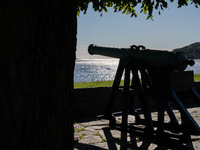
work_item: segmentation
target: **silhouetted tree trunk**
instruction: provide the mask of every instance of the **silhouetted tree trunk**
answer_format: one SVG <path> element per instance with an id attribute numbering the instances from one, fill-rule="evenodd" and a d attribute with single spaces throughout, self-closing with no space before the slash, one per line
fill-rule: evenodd
<path id="1" fill-rule="evenodd" d="M 76 15 L 76 1 L 70 0 L 36 0 L 32 1 L 20 0 L 16 1 L 12 0 L 2 2 L 0 6 L 1 16 L 1 34 L 4 38 L 1 38 L 0 59 L 0 145 L 0 149 L 25 150 L 37 149 L 46 150 L 73 149 L 73 75 L 75 59 L 77 24 Z"/>

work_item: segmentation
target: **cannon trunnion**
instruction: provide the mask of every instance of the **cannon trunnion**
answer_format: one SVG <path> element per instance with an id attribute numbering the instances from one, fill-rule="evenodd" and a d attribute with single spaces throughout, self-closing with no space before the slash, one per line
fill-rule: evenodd
<path id="1" fill-rule="evenodd" d="M 193 71 L 184 71 L 188 65 L 194 65 L 194 61 L 189 59 L 186 53 L 181 52 L 177 53 L 167 51 L 149 50 L 142 46 L 131 46 L 131 48 L 113 48 L 96 46 L 91 44 L 88 49 L 90 54 L 97 54 L 111 57 L 120 58 L 118 67 L 111 91 L 108 99 L 103 118 L 110 120 L 110 128 L 114 128 L 131 132 L 138 134 L 143 134 L 161 139 L 174 140 L 176 139 L 182 142 L 187 142 L 191 140 L 190 135 L 200 135 L 200 130 L 199 126 L 187 110 L 184 104 L 188 98 L 193 99 L 200 106 L 200 96 L 197 92 L 194 86 L 193 75 Z M 120 94 L 123 98 L 122 113 L 122 121 L 119 125 L 116 121 L 112 111 L 112 109 L 115 102 L 115 98 Z M 158 114 L 157 121 L 151 119 L 151 110 L 149 107 L 149 102 L 151 98 L 156 102 Z M 141 118 L 135 105 L 136 98 L 140 102 L 143 115 L 144 115 L 144 119 Z M 128 115 L 132 115 L 135 116 L 135 125 L 128 125 Z M 181 113 L 181 123 L 177 118 L 173 110 L 175 108 Z M 169 123 L 164 122 L 165 114 L 166 112 L 169 117 L 170 121 Z M 120 87 L 119 85 L 121 81 L 124 72 L 124 86 Z M 138 123 L 144 125 L 144 128 L 137 127 Z"/>

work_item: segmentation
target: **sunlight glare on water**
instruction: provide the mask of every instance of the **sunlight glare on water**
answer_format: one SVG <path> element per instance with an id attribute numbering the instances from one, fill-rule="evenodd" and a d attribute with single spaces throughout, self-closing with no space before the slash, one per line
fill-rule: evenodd
<path id="1" fill-rule="evenodd" d="M 100 81 L 113 80 L 114 79 L 118 64 L 119 60 L 117 59 L 91 59 L 89 60 L 77 60 L 76 63 L 74 74 L 74 82 L 83 82 L 96 81 Z"/>
<path id="2" fill-rule="evenodd" d="M 74 82 L 82 82 L 99 81 L 114 80 L 115 75 L 117 70 L 118 62 L 119 64 L 119 59 L 88 59 L 86 60 L 76 60 L 76 63 L 74 73 Z M 195 65 L 193 66 L 188 66 L 186 70 L 193 70 L 194 72 L 194 74 L 200 73 L 200 59 L 195 59 Z"/>

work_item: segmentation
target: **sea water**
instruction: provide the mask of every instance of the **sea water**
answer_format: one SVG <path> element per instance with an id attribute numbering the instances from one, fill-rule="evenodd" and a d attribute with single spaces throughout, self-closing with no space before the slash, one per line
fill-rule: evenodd
<path id="1" fill-rule="evenodd" d="M 75 68 L 74 73 L 74 82 L 82 82 L 99 81 L 114 80 L 114 79 L 119 61 L 119 59 L 87 59 L 85 60 L 76 60 Z M 196 74 L 200 73 L 200 59 L 194 59 L 195 63 L 195 65 L 193 66 L 188 66 L 186 70 L 193 70 L 194 72 L 194 74 Z"/>

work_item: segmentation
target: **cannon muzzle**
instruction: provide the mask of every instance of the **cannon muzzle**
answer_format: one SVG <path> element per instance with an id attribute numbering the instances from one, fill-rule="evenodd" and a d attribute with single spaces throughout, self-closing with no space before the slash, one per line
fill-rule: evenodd
<path id="1" fill-rule="evenodd" d="M 122 58 L 131 57 L 133 60 L 142 65 L 149 66 L 154 66 L 163 69 L 172 69 L 182 71 L 186 69 L 188 65 L 192 66 L 194 65 L 194 61 L 192 60 L 193 59 L 189 60 L 188 55 L 184 52 L 177 52 L 169 51 L 157 50 L 145 49 L 145 47 L 143 46 L 138 46 L 140 47 L 135 46 L 131 46 L 131 48 L 125 48 L 107 47 L 97 46 L 93 44 L 91 44 L 90 46 L 89 44 L 88 50 L 89 54 L 94 55 L 94 54 L 106 56 L 116 58 Z M 139 49 L 142 48 L 142 50 Z"/>

